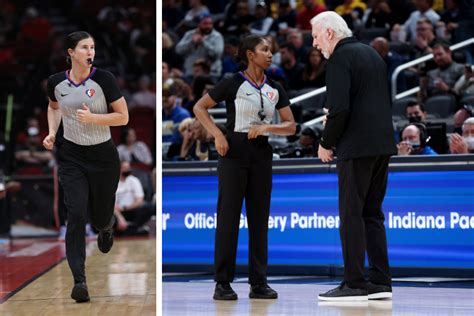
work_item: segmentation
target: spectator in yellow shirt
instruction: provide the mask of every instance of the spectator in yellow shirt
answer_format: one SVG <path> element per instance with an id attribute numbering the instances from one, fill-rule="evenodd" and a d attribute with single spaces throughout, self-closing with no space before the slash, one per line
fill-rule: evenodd
<path id="1" fill-rule="evenodd" d="M 336 7 L 335 12 L 342 16 L 347 14 L 351 14 L 351 13 L 356 10 L 360 10 L 363 12 L 362 13 L 367 9 L 367 5 L 361 1 L 359 0 L 345 0 L 344 3 Z"/>

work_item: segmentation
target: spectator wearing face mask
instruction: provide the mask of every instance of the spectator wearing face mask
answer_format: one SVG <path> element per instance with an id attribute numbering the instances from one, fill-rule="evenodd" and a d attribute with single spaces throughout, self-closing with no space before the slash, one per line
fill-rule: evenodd
<path id="1" fill-rule="evenodd" d="M 474 117 L 471 117 L 464 121 L 462 128 L 462 136 L 456 133 L 454 133 L 451 135 L 449 143 L 450 151 L 453 154 L 465 154 L 474 153 Z"/>
<path id="2" fill-rule="evenodd" d="M 411 155 L 438 155 L 431 147 L 427 145 L 427 134 L 426 129 L 424 125 L 420 123 L 413 123 L 406 126 L 401 132 L 400 142 L 397 146 L 398 151 L 398 155 L 402 156 Z"/>
<path id="3" fill-rule="evenodd" d="M 27 120 L 25 129 L 19 132 L 16 138 L 16 144 L 25 144 L 30 136 L 39 134 L 41 139 L 43 139 L 47 134 L 48 133 L 42 130 L 41 130 L 38 119 L 34 117 L 29 117 Z"/>
<path id="4" fill-rule="evenodd" d="M 441 154 L 447 153 L 448 149 L 448 142 L 446 136 L 446 130 L 447 128 L 446 123 L 440 122 L 433 123 L 427 120 L 428 114 L 423 103 L 422 102 L 410 101 L 406 107 L 406 117 L 409 123 L 420 123 L 425 125 L 427 134 L 426 137 L 430 139 L 430 145 L 436 153 Z"/>
<path id="5" fill-rule="evenodd" d="M 412 102 L 407 103 L 406 108 L 406 117 L 410 123 L 421 123 L 426 124 L 426 120 L 427 114 L 423 103 L 411 101 Z"/>

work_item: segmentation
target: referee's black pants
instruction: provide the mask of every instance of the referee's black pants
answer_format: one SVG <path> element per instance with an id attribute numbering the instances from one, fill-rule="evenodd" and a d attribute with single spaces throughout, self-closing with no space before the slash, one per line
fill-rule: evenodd
<path id="1" fill-rule="evenodd" d="M 120 163 L 115 146 L 111 140 L 100 144 L 89 146 L 81 146 L 64 139 L 62 147 L 58 152 L 59 172 L 59 179 L 64 191 L 64 201 L 67 211 L 66 255 L 75 283 L 85 282 L 85 261 L 86 257 L 85 248 L 85 226 L 88 219 L 97 230 L 109 229 L 113 224 L 113 217 L 115 202 L 115 196 L 120 175 Z"/>
<path id="2" fill-rule="evenodd" d="M 246 133 L 231 133 L 227 137 L 229 144 L 229 150 L 225 157 L 219 157 L 218 166 L 218 177 L 219 181 L 217 215 L 217 225 L 215 241 L 215 258 L 214 263 L 215 273 L 214 278 L 216 282 L 232 282 L 234 278 L 236 261 L 237 246 L 241 209 L 245 198 L 249 235 L 249 284 L 255 284 L 266 283 L 268 249 L 267 245 L 268 225 L 272 184 L 272 148 L 268 143 L 268 138 L 261 136 L 253 140 L 249 140 Z"/>
<path id="3" fill-rule="evenodd" d="M 337 163 L 339 190 L 340 237 L 342 245 L 344 264 L 344 280 L 350 288 L 366 288 L 366 282 L 364 278 L 364 272 L 365 252 L 367 251 L 369 265 L 368 276 L 370 281 L 376 284 L 391 285 L 391 279 L 389 271 L 386 236 L 382 207 L 387 185 L 389 156 L 378 156 L 374 157 L 340 160 Z"/>

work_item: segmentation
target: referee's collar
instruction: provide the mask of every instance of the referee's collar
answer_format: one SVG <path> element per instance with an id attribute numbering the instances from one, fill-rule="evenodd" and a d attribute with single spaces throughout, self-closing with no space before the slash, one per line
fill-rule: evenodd
<path id="1" fill-rule="evenodd" d="M 264 74 L 264 78 L 260 85 L 261 86 L 258 86 L 253 82 L 245 75 L 243 71 L 239 71 L 239 74 L 252 86 L 258 90 L 260 90 L 267 82 L 267 77 L 265 73 Z"/>
<path id="2" fill-rule="evenodd" d="M 85 84 L 85 82 L 91 78 L 95 73 L 97 69 L 94 67 L 92 67 L 89 74 L 85 79 L 78 83 L 76 83 L 71 79 L 70 74 L 71 69 L 65 71 L 65 74 L 67 79 L 74 87 L 78 87 Z"/>

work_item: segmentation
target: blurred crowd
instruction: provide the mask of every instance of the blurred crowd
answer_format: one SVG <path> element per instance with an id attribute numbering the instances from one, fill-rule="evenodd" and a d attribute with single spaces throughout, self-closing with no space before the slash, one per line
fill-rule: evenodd
<path id="1" fill-rule="evenodd" d="M 397 67 L 407 62 L 431 53 L 434 58 L 406 69 L 396 78 L 394 96 L 415 87 L 419 89 L 407 97 L 394 99 L 394 136 L 399 143 L 399 155 L 426 155 L 474 152 L 468 118 L 473 115 L 470 104 L 474 104 L 473 45 L 451 52 L 450 45 L 474 37 L 474 3 L 470 0 L 299 0 L 171 1 L 163 0 L 162 54 L 163 86 L 162 122 L 163 160 L 200 160 L 217 159 L 212 138 L 194 117 L 192 109 L 196 101 L 224 77 L 241 69 L 234 59 L 241 37 L 250 34 L 264 36 L 272 45 L 273 62 L 266 73 L 267 77 L 282 83 L 291 98 L 324 86 L 326 59 L 312 45 L 310 19 L 324 10 L 333 10 L 342 16 L 359 40 L 375 49 L 386 62 L 388 70 L 387 82 L 392 90 L 391 77 Z M 272 141 L 275 158 L 315 157 L 322 128 L 321 124 L 304 124 L 324 113 L 324 94 L 291 105 L 292 111 L 300 126 L 297 135 Z M 225 105 L 219 103 L 212 112 L 216 123 L 225 123 Z M 416 106 L 424 114 L 423 120 L 411 117 L 409 113 Z M 408 134 L 417 134 L 411 140 Z"/>

